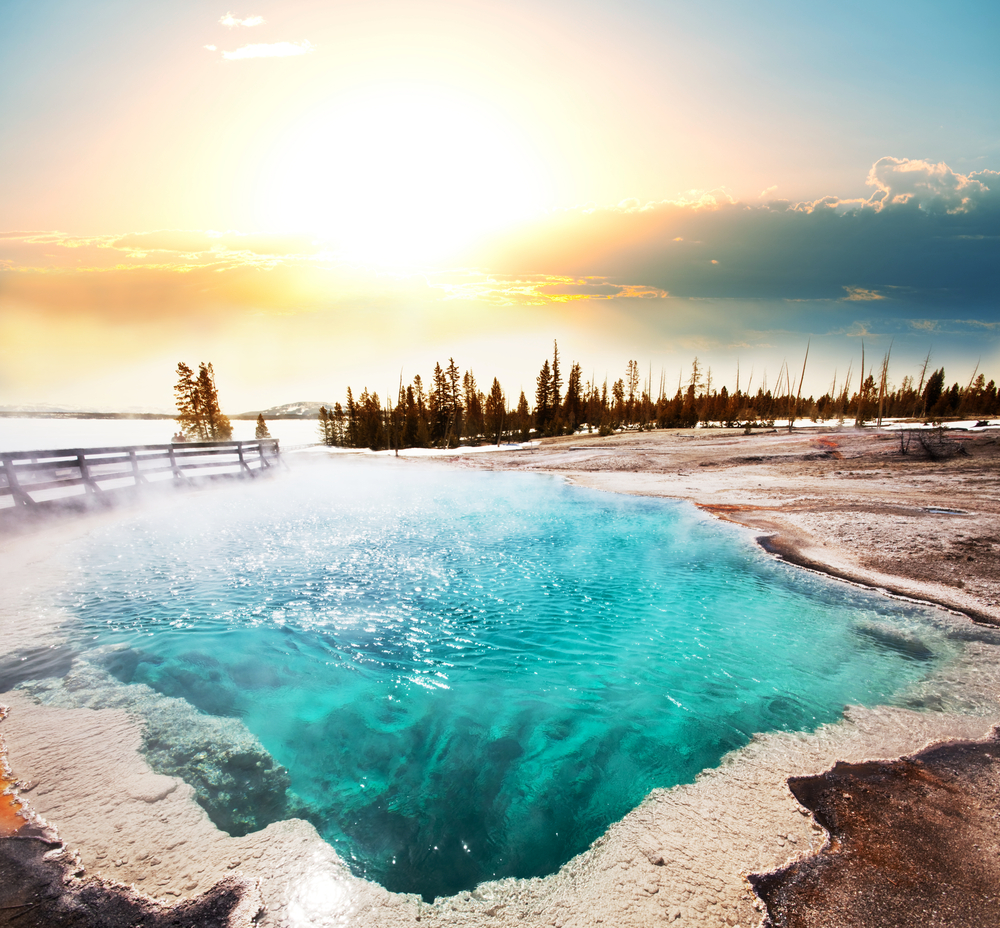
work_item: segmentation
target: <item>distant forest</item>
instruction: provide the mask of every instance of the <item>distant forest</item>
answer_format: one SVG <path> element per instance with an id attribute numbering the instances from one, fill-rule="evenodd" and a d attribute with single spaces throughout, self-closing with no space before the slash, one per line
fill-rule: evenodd
<path id="1" fill-rule="evenodd" d="M 522 391 L 514 404 L 494 377 L 488 393 L 482 392 L 472 371 L 462 372 L 451 358 L 445 368 L 436 363 L 430 385 L 416 375 L 408 386 L 401 385 L 395 403 L 385 402 L 365 388 L 357 398 L 349 386 L 345 404 L 319 408 L 320 438 L 326 445 L 377 450 L 418 447 L 456 447 L 461 444 L 498 443 L 587 431 L 607 435 L 621 429 L 640 430 L 690 428 L 695 426 L 739 428 L 772 427 L 776 421 L 798 418 L 880 425 L 884 418 L 911 418 L 928 421 L 956 418 L 987 418 L 1000 414 L 996 382 L 975 371 L 968 384 L 947 386 L 943 367 L 928 374 L 929 354 L 918 377 L 906 376 L 896 389 L 888 383 L 889 353 L 866 371 L 863 352 L 859 384 L 852 390 L 852 371 L 819 398 L 801 396 L 809 348 L 798 382 L 785 364 L 772 390 L 764 379 L 755 389 L 751 378 L 741 389 L 739 373 L 732 393 L 727 386 L 715 387 L 710 369 L 703 369 L 696 357 L 686 381 L 670 396 L 662 373 L 655 393 L 649 375 L 643 380 L 637 361 L 628 361 L 625 376 L 611 384 L 583 380 L 581 365 L 574 361 L 565 380 L 556 342 L 551 360 L 546 358 L 537 376 L 533 406 Z"/>

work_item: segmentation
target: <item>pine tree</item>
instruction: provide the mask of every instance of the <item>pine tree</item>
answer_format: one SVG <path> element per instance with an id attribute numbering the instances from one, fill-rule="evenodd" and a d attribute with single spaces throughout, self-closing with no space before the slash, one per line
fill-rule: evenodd
<path id="1" fill-rule="evenodd" d="M 463 388 L 465 412 L 465 425 L 464 430 L 467 437 L 475 439 L 485 435 L 487 430 L 485 425 L 483 409 L 485 397 L 478 388 L 473 372 L 470 370 L 465 373 L 463 379 Z"/>
<path id="2" fill-rule="evenodd" d="M 320 406 L 318 413 L 320 439 L 326 445 L 331 447 L 334 443 L 332 439 L 332 423 L 328 412 L 325 406 Z"/>
<path id="3" fill-rule="evenodd" d="M 546 359 L 536 381 L 535 425 L 540 434 L 545 434 L 552 416 L 551 400 L 552 394 L 552 378 L 548 359 Z"/>
<path id="4" fill-rule="evenodd" d="M 551 390 L 550 403 L 552 410 L 553 417 L 558 418 L 560 410 L 562 399 L 561 393 L 562 381 L 560 373 L 558 347 L 557 343 L 554 339 L 554 348 L 553 361 L 551 371 Z"/>
<path id="5" fill-rule="evenodd" d="M 449 365 L 446 374 L 449 391 L 450 409 L 450 419 L 448 426 L 446 438 L 448 447 L 454 447 L 460 444 L 462 432 L 462 421 L 463 407 L 461 389 L 460 385 L 462 380 L 460 372 L 453 358 L 449 358 Z"/>
<path id="6" fill-rule="evenodd" d="M 212 441 L 227 441 L 232 439 L 232 427 L 229 419 L 221 412 L 212 364 L 200 363 L 197 384 L 202 403 L 204 439 Z"/>
<path id="7" fill-rule="evenodd" d="M 255 432 L 255 438 L 260 439 L 270 439 L 271 437 L 267 424 L 263 417 L 262 413 L 259 413 L 257 418 Z"/>
<path id="8" fill-rule="evenodd" d="M 358 429 L 358 413 L 357 405 L 354 400 L 351 387 L 348 385 L 346 399 L 347 405 L 345 416 L 344 445 L 348 447 L 360 447 Z"/>
<path id="9" fill-rule="evenodd" d="M 521 441 L 526 441 L 530 438 L 531 418 L 530 410 L 523 390 L 522 388 L 516 410 L 516 416 L 520 432 L 520 437 Z"/>
<path id="10" fill-rule="evenodd" d="M 425 394 L 420 374 L 414 376 L 413 385 L 413 394 L 416 406 L 416 436 L 413 444 L 418 447 L 429 447 L 431 443 L 431 426 L 428 399 Z"/>
<path id="11" fill-rule="evenodd" d="M 330 415 L 332 444 L 336 446 L 344 446 L 346 443 L 346 415 L 341 403 L 337 402 L 334 407 L 333 413 Z"/>
<path id="12" fill-rule="evenodd" d="M 174 388 L 175 400 L 178 411 L 176 418 L 182 433 L 188 437 L 200 437 L 199 430 L 200 416 L 200 400 L 194 375 L 192 369 L 183 362 L 179 362 L 177 368 L 178 379 Z"/>
<path id="13" fill-rule="evenodd" d="M 501 387 L 497 378 L 494 378 L 490 393 L 485 402 L 485 424 L 486 436 L 491 442 L 495 441 L 499 447 L 504 428 L 506 413 L 506 401 Z"/>
<path id="14" fill-rule="evenodd" d="M 180 361 L 177 368 L 178 380 L 174 388 L 178 414 L 176 419 L 185 435 L 203 441 L 229 441 L 232 435 L 232 427 L 229 419 L 221 412 L 212 364 L 200 363 L 197 378 L 190 367 Z"/>
<path id="15" fill-rule="evenodd" d="M 404 414 L 402 443 L 404 447 L 417 447 L 420 422 L 420 413 L 415 396 L 414 388 L 411 384 L 405 388 L 404 403 Z"/>
<path id="16" fill-rule="evenodd" d="M 924 401 L 924 415 L 932 415 L 944 391 L 945 371 L 943 367 L 936 371 L 928 378 L 923 397 Z"/>
<path id="17" fill-rule="evenodd" d="M 432 441 L 439 444 L 445 440 L 451 418 L 451 408 L 450 393 L 447 380 L 440 364 L 436 362 L 433 374 L 433 386 L 429 398 L 430 436 Z"/>
<path id="18" fill-rule="evenodd" d="M 615 427 L 620 427 L 624 419 L 625 405 L 625 389 L 623 379 L 619 379 L 613 383 L 612 391 L 613 403 L 612 416 Z"/>
<path id="19" fill-rule="evenodd" d="M 568 433 L 573 434 L 580 425 L 583 412 L 584 400 L 581 383 L 582 373 L 580 364 L 574 362 L 571 367 L 564 404 L 564 420 Z"/>

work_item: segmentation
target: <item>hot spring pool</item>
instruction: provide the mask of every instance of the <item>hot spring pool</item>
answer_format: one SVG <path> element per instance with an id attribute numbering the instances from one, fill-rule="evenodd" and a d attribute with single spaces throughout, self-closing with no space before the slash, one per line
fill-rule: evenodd
<path id="1" fill-rule="evenodd" d="M 141 684 L 187 701 L 209 716 L 240 720 L 273 757 L 273 769 L 248 756 L 242 795 L 212 793 L 210 774 L 196 784 L 200 801 L 220 827 L 239 833 L 287 816 L 307 817 L 357 872 L 390 888 L 432 898 L 499 877 L 547 875 L 590 844 L 653 789 L 686 782 L 761 731 L 810 729 L 840 717 L 846 704 L 889 703 L 955 653 L 932 613 L 808 574 L 764 556 L 745 532 L 708 520 L 687 504 L 583 491 L 546 476 L 481 473 L 388 460 L 303 467 L 284 477 L 176 496 L 169 509 L 130 516 L 92 532 L 61 601 L 74 616 L 68 628 L 72 649 L 124 685 Z M 163 772 L 184 774 L 184 766 L 169 768 L 150 744 L 149 761 Z M 185 762 L 212 766 L 212 750 Z"/>

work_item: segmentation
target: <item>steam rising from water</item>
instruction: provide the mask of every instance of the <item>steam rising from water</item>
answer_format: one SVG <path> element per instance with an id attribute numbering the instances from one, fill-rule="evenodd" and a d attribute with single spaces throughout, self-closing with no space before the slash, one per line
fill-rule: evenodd
<path id="1" fill-rule="evenodd" d="M 793 570 L 763 557 L 742 534 L 704 519 L 686 504 L 597 494 L 537 476 L 468 473 L 386 461 L 301 469 L 286 481 L 179 497 L 168 518 L 141 514 L 94 535 L 67 603 L 80 620 L 73 633 L 80 653 L 127 684 L 145 683 L 167 696 L 181 696 L 207 714 L 241 719 L 291 777 L 287 795 L 254 802 L 254 784 L 283 782 L 283 774 L 262 778 L 260 757 L 227 754 L 227 776 L 245 776 L 251 809 L 236 817 L 213 794 L 207 773 L 200 801 L 229 830 L 256 828 L 287 814 L 309 817 L 353 867 L 391 889 L 440 896 L 494 877 L 548 874 L 589 844 L 654 788 L 687 781 L 760 731 L 807 729 L 839 717 L 845 704 L 885 702 L 954 652 L 929 614 Z"/>

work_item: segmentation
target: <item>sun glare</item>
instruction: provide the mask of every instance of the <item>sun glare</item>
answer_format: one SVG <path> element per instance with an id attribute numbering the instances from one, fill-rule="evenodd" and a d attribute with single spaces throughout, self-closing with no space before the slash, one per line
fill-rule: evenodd
<path id="1" fill-rule="evenodd" d="M 440 258 L 479 235 L 528 216 L 546 205 L 546 172 L 516 127 L 481 101 L 438 88 L 396 86 L 337 100 L 299 121 L 275 143 L 262 174 L 258 197 L 259 222 L 275 231 L 308 231 L 330 240 L 338 252 L 348 258 L 386 266 L 418 264 Z"/>

